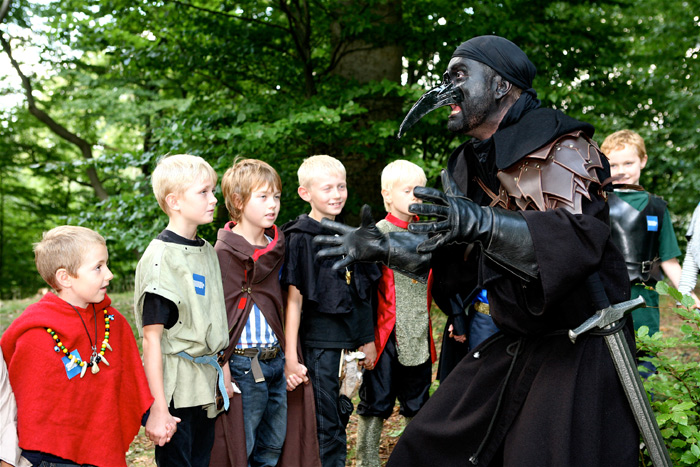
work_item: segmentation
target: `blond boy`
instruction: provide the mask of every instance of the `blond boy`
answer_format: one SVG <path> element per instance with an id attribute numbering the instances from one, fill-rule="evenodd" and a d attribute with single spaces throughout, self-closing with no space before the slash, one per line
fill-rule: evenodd
<path id="1" fill-rule="evenodd" d="M 0 342 L 17 403 L 17 430 L 22 454 L 31 464 L 94 465 L 126 466 L 126 453 L 140 426 L 141 418 L 153 401 L 149 390 L 132 330 L 125 318 L 112 306 L 106 290 L 113 276 L 108 266 L 108 252 L 104 238 L 90 229 L 74 226 L 61 226 L 44 233 L 41 241 L 35 245 L 35 262 L 40 275 L 54 289 L 24 311 L 4 333 Z M 99 443 L 92 443 L 90 449 L 85 449 L 85 440 L 94 438 L 96 432 L 101 434 Z"/>
<path id="2" fill-rule="evenodd" d="M 608 156 L 612 176 L 616 185 L 613 195 L 609 196 L 610 216 L 613 240 L 625 257 L 631 284 L 631 298 L 643 296 L 647 304 L 646 308 L 636 310 L 632 313 L 635 330 L 648 325 L 650 334 L 659 331 L 660 318 L 658 293 L 646 286 L 653 286 L 666 275 L 674 287 L 678 288 L 681 272 L 681 268 L 677 258 L 681 253 L 679 249 L 667 205 L 663 199 L 643 190 L 639 183 L 642 169 L 646 166 L 648 159 L 644 141 L 639 134 L 630 130 L 621 130 L 608 136 L 601 146 L 601 150 Z M 643 363 L 653 370 L 649 361 Z M 649 373 L 641 373 L 645 376 Z"/>
<path id="3" fill-rule="evenodd" d="M 400 401 L 400 413 L 408 419 L 412 418 L 428 400 L 432 376 L 432 363 L 435 358 L 435 350 L 430 331 L 430 319 L 427 307 L 427 285 L 382 265 L 383 276 L 380 281 L 375 344 L 377 351 L 377 362 L 374 370 L 365 372 L 360 393 L 357 453 L 358 466 L 367 467 L 380 467 L 379 446 L 383 422 L 391 415 L 396 399 Z M 397 160 L 384 167 L 381 178 L 382 195 L 387 216 L 375 225 L 382 233 L 406 231 L 409 224 L 417 217 L 409 212 L 409 205 L 420 202 L 413 194 L 413 188 L 426 185 L 426 177 L 422 168 L 406 160 Z"/>
<path id="4" fill-rule="evenodd" d="M 324 467 L 344 467 L 347 452 L 345 430 L 352 408 L 352 402 L 344 396 L 339 396 L 340 387 L 338 373 L 343 351 L 359 349 L 364 351 L 366 359 L 362 362 L 366 368 L 373 368 L 376 355 L 371 300 L 380 273 L 376 265 L 360 264 L 338 271 L 331 270 L 334 260 L 316 259 L 315 254 L 320 248 L 313 244 L 314 236 L 331 233 L 322 227 L 320 221 L 324 218 L 334 220 L 341 213 L 348 196 L 345 169 L 341 162 L 329 156 L 321 155 L 307 158 L 298 169 L 299 196 L 311 206 L 310 214 L 303 214 L 283 227 L 287 240 L 287 249 L 282 277 L 283 286 L 287 287 L 288 295 L 285 325 L 285 335 L 288 348 L 295 348 L 300 339 L 305 365 L 291 352 L 287 353 L 286 370 L 288 391 L 310 379 L 315 393 L 317 427 L 321 461 Z"/>
<path id="5" fill-rule="evenodd" d="M 150 388 L 155 400 L 146 423 L 146 434 L 156 445 L 155 454 L 157 465 L 177 465 L 208 466 L 214 437 L 214 418 L 228 403 L 228 397 L 223 397 L 221 403 L 217 404 L 217 388 L 222 395 L 232 393 L 231 385 L 224 385 L 224 371 L 217 362 L 217 356 L 228 344 L 227 326 L 220 270 L 215 251 L 209 243 L 197 236 L 197 227 L 212 222 L 217 201 L 214 193 L 218 177 L 209 164 L 200 157 L 189 155 L 173 155 L 161 159 L 152 175 L 153 192 L 160 206 L 170 219 L 167 227 L 148 246 L 137 266 L 135 282 L 135 314 L 137 326 L 142 327 L 144 364 Z"/>

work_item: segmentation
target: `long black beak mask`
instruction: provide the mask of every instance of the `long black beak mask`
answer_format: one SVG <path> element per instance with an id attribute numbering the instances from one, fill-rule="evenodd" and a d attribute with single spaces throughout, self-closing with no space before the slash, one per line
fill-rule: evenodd
<path id="1" fill-rule="evenodd" d="M 400 126 L 397 138 L 401 138 L 409 128 L 410 128 L 423 117 L 435 109 L 448 105 L 461 103 L 464 99 L 464 94 L 460 88 L 454 86 L 447 73 L 444 74 L 442 84 L 426 92 L 413 106 L 407 114 Z"/>

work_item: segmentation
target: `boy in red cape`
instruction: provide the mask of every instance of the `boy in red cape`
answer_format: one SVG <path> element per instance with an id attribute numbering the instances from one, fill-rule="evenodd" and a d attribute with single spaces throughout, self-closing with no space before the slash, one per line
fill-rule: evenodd
<path id="1" fill-rule="evenodd" d="M 42 241 L 35 245 L 35 260 L 39 273 L 56 292 L 49 292 L 37 303 L 30 306 L 14 321 L 3 335 L 0 344 L 8 366 L 10 381 L 16 395 L 19 443 L 23 455 L 35 466 L 43 462 L 76 465 L 88 464 L 103 467 L 126 466 L 125 456 L 130 444 L 139 430 L 141 418 L 153 402 L 131 327 L 123 316 L 113 307 L 105 291 L 113 276 L 107 265 L 108 254 L 104 238 L 90 229 L 74 226 L 61 226 L 44 233 Z"/>
<path id="2" fill-rule="evenodd" d="M 377 323 L 375 330 L 376 364 L 373 369 L 366 368 L 359 394 L 361 399 L 358 408 L 357 467 L 381 467 L 379 451 L 383 423 L 392 413 L 397 398 L 400 404 L 400 412 L 409 422 L 428 400 L 432 377 L 432 364 L 437 357 L 432 336 L 429 309 L 428 284 L 382 265 L 382 277 L 379 284 Z M 408 206 L 419 201 L 413 194 L 414 186 L 426 186 L 426 176 L 422 168 L 406 160 L 396 160 L 385 167 L 381 176 L 382 194 L 387 216 L 376 224 L 380 232 L 404 231 L 417 217 L 409 212 Z"/>

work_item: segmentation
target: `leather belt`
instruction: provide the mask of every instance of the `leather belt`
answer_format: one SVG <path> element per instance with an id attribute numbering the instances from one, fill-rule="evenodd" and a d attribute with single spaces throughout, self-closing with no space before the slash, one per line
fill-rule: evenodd
<path id="1" fill-rule="evenodd" d="M 251 358 L 251 369 L 256 383 L 264 382 L 265 380 L 259 361 L 263 361 L 270 360 L 276 357 L 281 350 L 279 346 L 267 348 L 260 348 L 254 347 L 242 349 L 243 348 L 234 348 L 233 353 L 242 356 Z"/>
<path id="2" fill-rule="evenodd" d="M 269 348 L 259 348 L 255 347 L 242 349 L 243 348 L 235 348 L 233 352 L 234 354 L 248 357 L 253 358 L 257 356 L 258 360 L 263 361 L 270 360 L 276 357 L 280 350 L 280 347 L 276 346 Z"/>

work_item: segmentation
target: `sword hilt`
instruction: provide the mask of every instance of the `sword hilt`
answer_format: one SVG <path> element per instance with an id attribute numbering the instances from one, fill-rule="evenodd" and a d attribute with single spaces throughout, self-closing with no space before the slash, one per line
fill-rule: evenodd
<path id="1" fill-rule="evenodd" d="M 586 283 L 592 300 L 597 309 L 596 313 L 579 326 L 568 333 L 570 340 L 574 343 L 579 335 L 594 329 L 602 329 L 612 324 L 621 319 L 635 309 L 646 305 L 643 297 L 640 297 L 613 305 L 611 305 L 599 276 L 596 272 L 587 279 Z"/>

